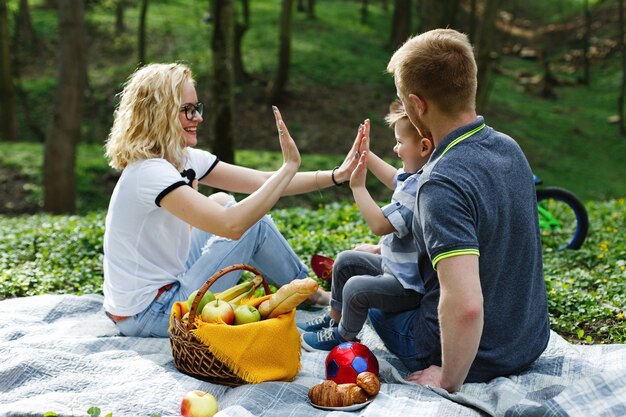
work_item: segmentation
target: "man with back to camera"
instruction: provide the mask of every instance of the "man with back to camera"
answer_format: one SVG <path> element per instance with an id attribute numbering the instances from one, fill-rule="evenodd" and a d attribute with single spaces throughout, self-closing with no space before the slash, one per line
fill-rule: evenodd
<path id="1" fill-rule="evenodd" d="M 417 265 L 427 287 L 419 309 L 393 314 L 372 309 L 369 314 L 372 324 L 390 351 L 397 355 L 412 373 L 406 379 L 420 384 L 440 387 L 454 393 L 465 382 L 484 382 L 499 376 L 519 373 L 535 361 L 546 348 L 550 334 L 546 291 L 542 268 L 542 256 L 532 172 L 523 152 L 514 140 L 486 125 L 475 109 L 477 70 L 472 48 L 466 35 L 450 29 L 435 29 L 410 39 L 393 54 L 387 69 L 393 75 L 398 94 L 412 123 L 421 130 L 432 134 L 436 148 L 423 170 L 418 185 L 413 230 L 418 252 Z"/>

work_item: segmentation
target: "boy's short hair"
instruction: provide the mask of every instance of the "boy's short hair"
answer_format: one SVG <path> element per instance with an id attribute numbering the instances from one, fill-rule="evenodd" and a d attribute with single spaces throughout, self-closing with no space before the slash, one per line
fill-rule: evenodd
<path id="1" fill-rule="evenodd" d="M 402 103 L 398 98 L 390 104 L 389 108 L 389 112 L 384 119 L 389 127 L 394 128 L 397 122 L 403 119 L 407 119 L 408 121 L 408 116 Z"/>
<path id="2" fill-rule="evenodd" d="M 451 114 L 457 112 L 475 108 L 477 81 L 477 68 L 472 47 L 467 36 L 457 31 L 450 29 L 435 29 L 411 38 L 404 43 L 393 55 L 388 64 L 387 71 L 393 74 L 399 92 L 404 98 L 411 94 L 415 94 L 436 104 L 440 111 Z"/>

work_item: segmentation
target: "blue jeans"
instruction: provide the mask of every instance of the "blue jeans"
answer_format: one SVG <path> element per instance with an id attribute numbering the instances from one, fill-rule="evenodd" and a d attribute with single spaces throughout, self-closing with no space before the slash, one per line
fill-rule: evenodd
<path id="1" fill-rule="evenodd" d="M 415 344 L 415 336 L 414 325 L 417 309 L 396 313 L 386 313 L 378 309 L 369 309 L 369 318 L 372 325 L 377 333 L 383 341 L 388 350 L 397 356 L 406 367 L 412 372 L 427 368 L 430 364 L 420 359 Z"/>
<path id="2" fill-rule="evenodd" d="M 278 230 L 269 216 L 265 216 L 254 225 L 237 241 L 221 237 L 196 229 L 192 232 L 189 256 L 186 265 L 186 271 L 178 277 L 178 281 L 170 289 L 165 291 L 150 304 L 144 311 L 115 324 L 123 335 L 141 337 L 169 337 L 168 331 L 171 308 L 175 302 L 187 300 L 191 293 L 199 288 L 217 271 L 228 266 L 241 263 L 250 265 L 259 270 L 267 281 L 279 287 L 294 279 L 306 277 L 309 272 Z M 239 281 L 242 271 L 235 271 L 220 278 L 209 288 L 213 292 L 219 292 L 231 287 Z"/>

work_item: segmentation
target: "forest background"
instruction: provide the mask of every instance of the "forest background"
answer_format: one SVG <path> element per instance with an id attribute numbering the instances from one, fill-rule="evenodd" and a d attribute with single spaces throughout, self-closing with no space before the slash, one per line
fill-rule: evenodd
<path id="1" fill-rule="evenodd" d="M 281 163 L 271 104 L 278 105 L 303 156 L 303 169 L 328 169 L 340 163 L 364 117 L 372 120 L 372 149 L 394 164 L 393 133 L 382 121 L 395 94 L 392 77 L 384 71 L 390 55 L 409 35 L 436 27 L 453 27 L 471 36 L 481 71 L 478 109 L 490 125 L 516 138 L 536 173 L 547 183 L 573 190 L 588 206 L 593 226 L 583 250 L 544 254 L 553 328 L 574 339 L 585 342 L 625 342 L 624 312 L 626 292 L 624 214 L 626 140 L 624 136 L 624 46 L 623 0 L 264 0 L 0 0 L 0 231 L 0 298 L 52 292 L 99 292 L 101 283 L 101 242 L 105 209 L 119 173 L 107 167 L 102 146 L 112 123 L 112 116 L 122 84 L 141 63 L 181 61 L 190 65 L 197 81 L 199 97 L 207 104 L 205 121 L 199 130 L 200 147 L 214 151 L 221 159 L 264 169 L 274 169 Z M 361 241 L 373 239 L 353 206 L 349 187 L 337 187 L 318 193 L 283 199 L 273 214 L 303 260 L 318 252 L 331 256 Z M 368 184 L 378 201 L 386 201 L 390 194 L 370 176 Z M 58 216 L 45 213 L 79 213 L 75 216 Z"/>

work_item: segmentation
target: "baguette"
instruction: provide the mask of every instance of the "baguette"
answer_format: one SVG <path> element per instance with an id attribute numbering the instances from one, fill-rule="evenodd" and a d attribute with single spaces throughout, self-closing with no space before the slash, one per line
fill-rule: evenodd
<path id="1" fill-rule="evenodd" d="M 291 311 L 310 296 L 316 292 L 318 288 L 318 283 L 314 279 L 308 278 L 296 279 L 287 284 L 283 285 L 277 292 L 273 294 L 259 305 L 258 309 L 263 319 L 270 318 L 274 318 L 278 316 Z"/>

